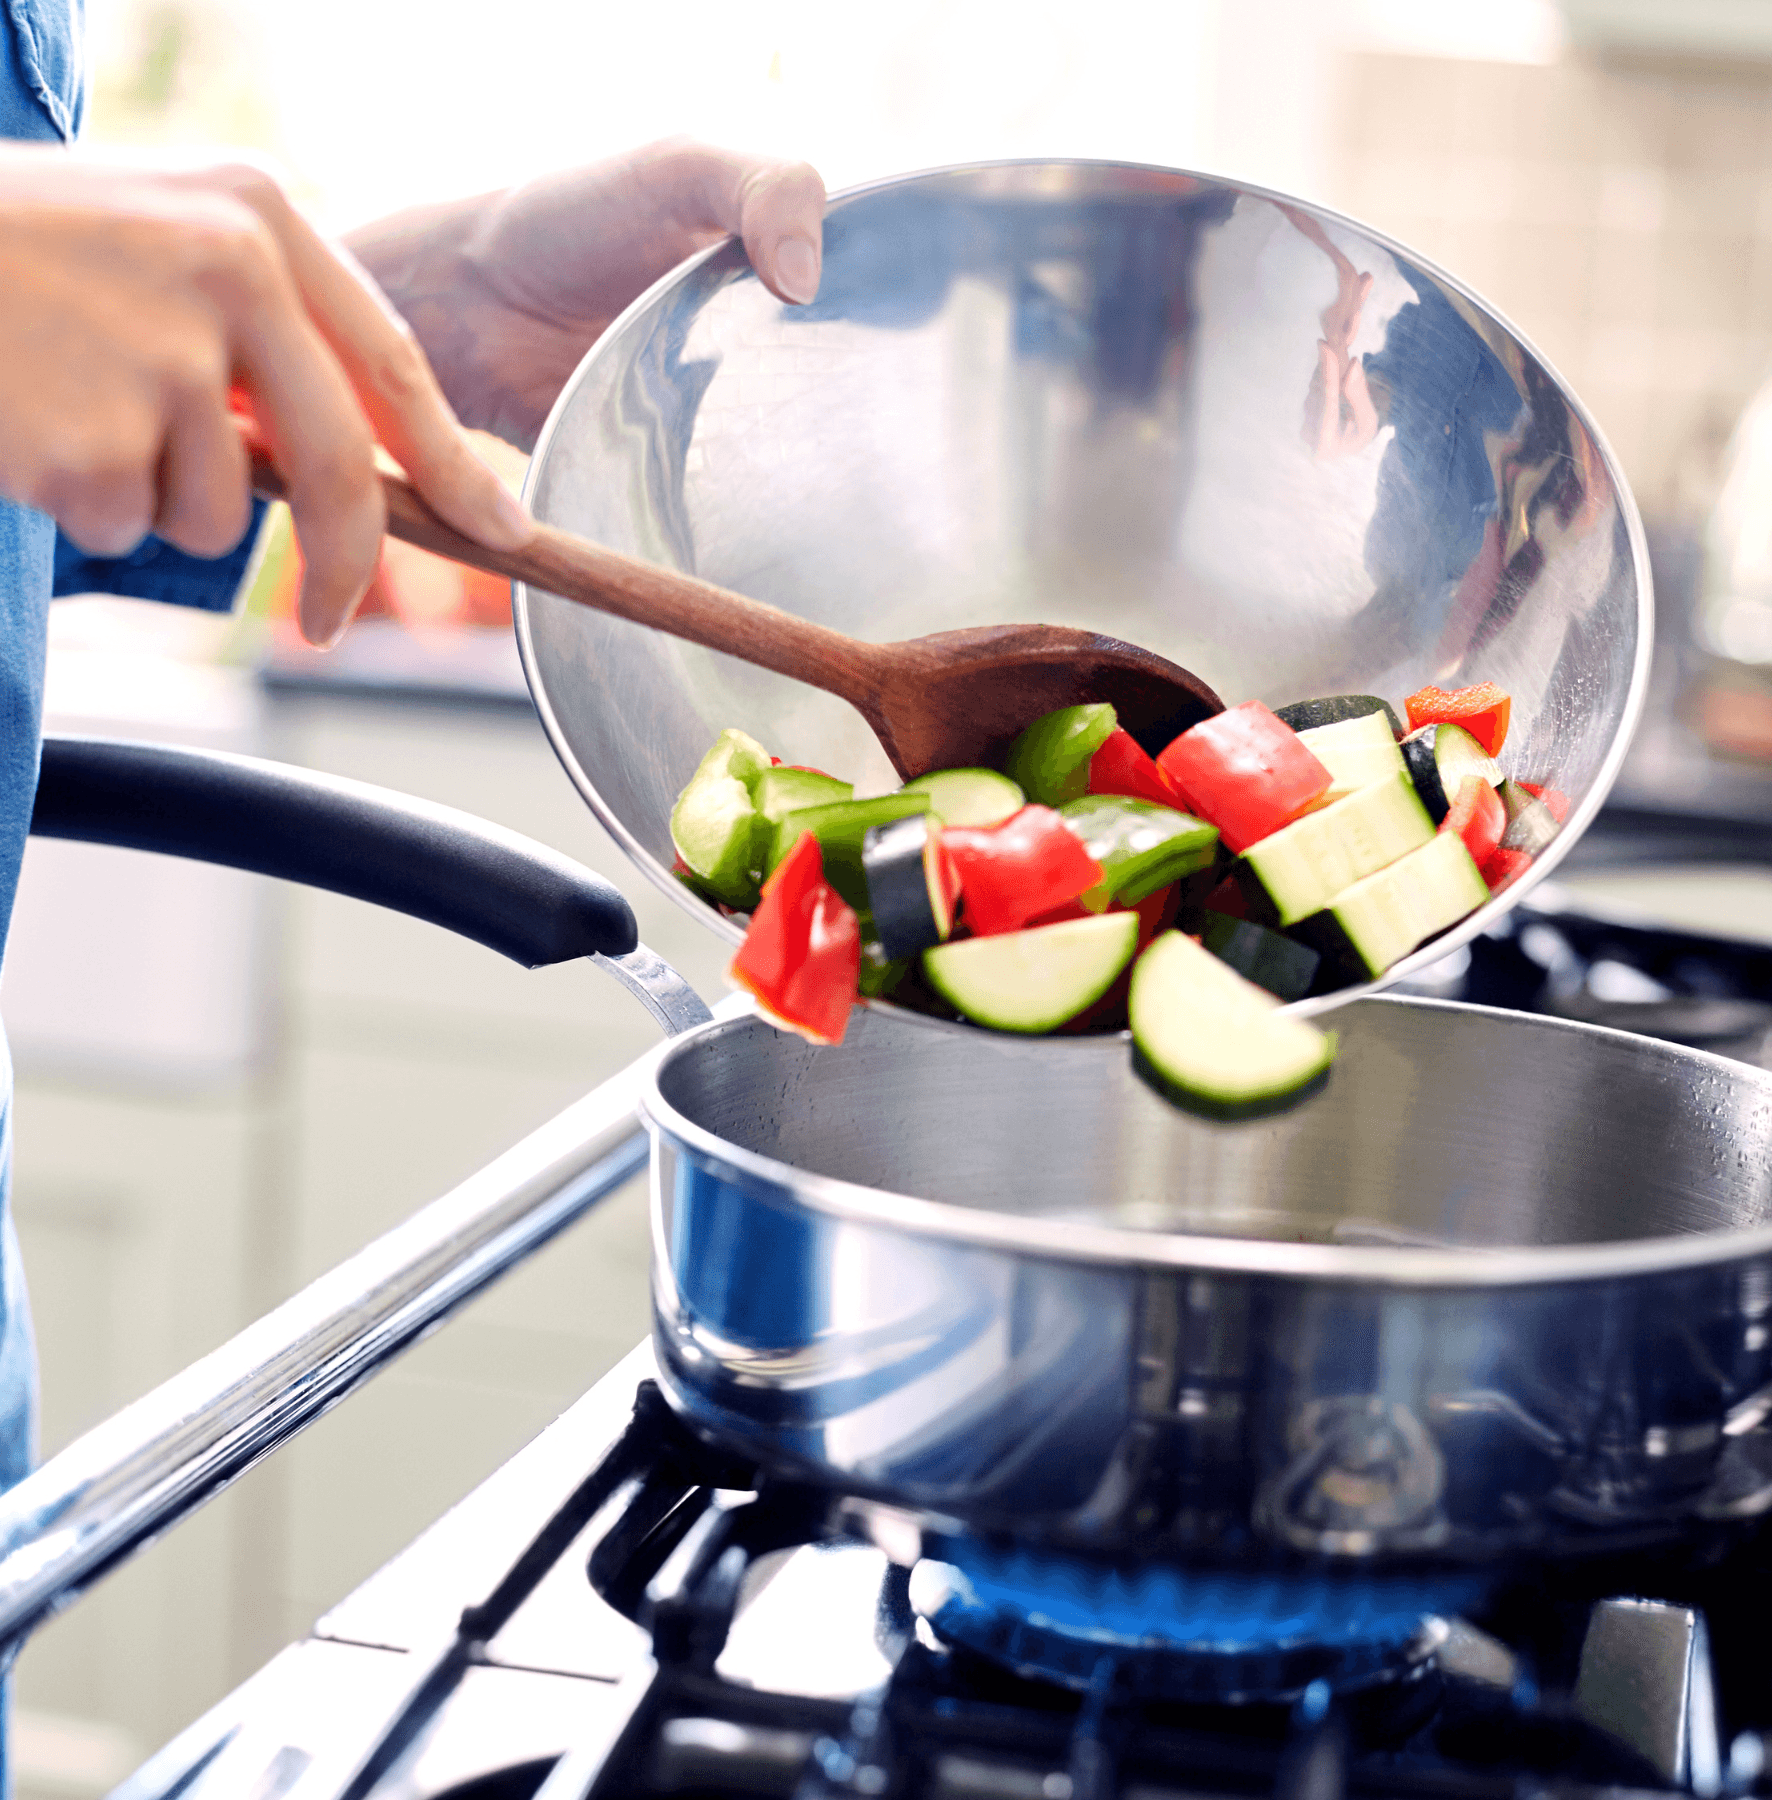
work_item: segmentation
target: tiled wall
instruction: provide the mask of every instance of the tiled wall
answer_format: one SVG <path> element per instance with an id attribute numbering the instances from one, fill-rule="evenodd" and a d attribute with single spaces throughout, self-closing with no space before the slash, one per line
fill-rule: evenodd
<path id="1" fill-rule="evenodd" d="M 1461 278 L 1513 319 L 1586 401 L 1618 451 L 1647 517 L 1672 524 L 1701 517 L 1713 493 L 1718 460 L 1741 405 L 1772 372 L 1772 64 L 1704 65 L 1603 64 L 1578 60 L 1543 66 L 1358 54 L 1341 60 L 1328 200 L 1393 235 Z"/>

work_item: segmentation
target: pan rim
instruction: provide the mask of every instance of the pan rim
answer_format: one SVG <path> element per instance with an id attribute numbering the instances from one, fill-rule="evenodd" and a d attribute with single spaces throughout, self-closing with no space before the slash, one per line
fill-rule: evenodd
<path id="1" fill-rule="evenodd" d="M 1006 1251 L 1037 1260 L 1166 1272 L 1197 1271 L 1415 1291 L 1504 1289 L 1604 1282 L 1689 1271 L 1772 1256 L 1772 1225 L 1585 1244 L 1454 1249 L 1302 1243 L 1214 1234 L 1167 1232 L 1011 1213 L 906 1195 L 802 1169 L 721 1138 L 682 1113 L 661 1090 L 668 1070 L 681 1058 L 709 1053 L 712 1041 L 754 1028 L 773 1029 L 751 1008 L 698 1027 L 667 1045 L 645 1075 L 637 1105 L 653 1136 L 655 1165 L 661 1139 L 760 1198 L 780 1200 L 784 1193 L 821 1215 L 986 1251 Z M 1615 1040 L 1641 1055 L 1760 1086 L 1772 1104 L 1772 1074 L 1727 1058 L 1610 1027 L 1463 1003 L 1410 996 L 1374 995 L 1358 1004 L 1508 1020 L 1530 1029 Z M 1126 1053 L 1124 1034 L 1109 1037 L 1052 1039 L 1053 1046 L 1080 1059 Z M 976 1030 L 890 1008 L 895 1027 L 912 1020 L 918 1029 Z"/>

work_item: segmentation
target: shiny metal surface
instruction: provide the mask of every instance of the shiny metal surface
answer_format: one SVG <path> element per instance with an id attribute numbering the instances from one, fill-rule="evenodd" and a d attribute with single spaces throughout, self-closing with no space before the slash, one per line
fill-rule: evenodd
<path id="1" fill-rule="evenodd" d="M 1719 1712 L 1705 1618 L 1694 1609 L 1647 1600 L 1621 1598 L 1603 1601 L 1594 1607 L 1582 1645 L 1573 1702 L 1579 1714 L 1636 1750 L 1669 1782 L 1704 1796 L 1716 1795 L 1722 1785 Z"/>
<path id="2" fill-rule="evenodd" d="M 473 1295 L 554 1236 L 643 1165 L 646 1147 L 634 1106 L 646 1065 L 644 1059 L 596 1089 L 464 1183 L 354 1255 L 224 1345 L 76 1441 L 0 1498 L 0 1645 L 20 1637 L 100 1574 L 293 1436 Z"/>
<path id="3" fill-rule="evenodd" d="M 1700 1521 L 1748 1517 L 1772 1505 L 1772 1076 L 1719 1058 L 1591 1027 L 1424 1001 L 1366 1000 L 1342 1013 L 1343 1050 L 1326 1093 L 1279 1120 L 1228 1129 L 1190 1120 L 1144 1090 L 1115 1041 L 1016 1042 L 859 1014 L 841 1050 L 814 1051 L 753 1019 L 729 1020 L 677 1040 L 656 1063 L 641 1105 L 654 1126 L 654 1350 L 672 1403 L 700 1428 L 803 1474 L 968 1522 L 1081 1545 L 1230 1554 L 1251 1548 L 1342 1557 L 1472 1558 L 1641 1544 Z"/>
<path id="4" fill-rule="evenodd" d="M 1552 866 L 1601 805 L 1640 707 L 1651 637 L 1649 572 L 1640 522 L 1616 465 L 1587 414 L 1528 344 L 1469 291 L 1390 241 L 1335 215 L 1216 178 L 1102 163 L 979 166 L 905 177 L 839 197 L 827 217 L 823 289 L 811 307 L 784 308 L 751 275 L 737 246 L 712 251 L 664 279 L 604 335 L 560 398 L 532 463 L 527 496 L 538 518 L 872 639 L 895 639 L 964 624 L 1033 620 L 1105 630 L 1190 666 L 1233 702 L 1362 690 L 1400 699 L 1424 682 L 1498 681 L 1515 696 L 1509 772 L 1558 785 L 1576 803 L 1568 824 L 1531 873 L 1454 932 L 1396 967 L 1397 979 L 1471 936 Z M 866 792 L 895 782 L 860 718 L 828 696 L 554 597 L 518 589 L 517 631 L 530 682 L 553 743 L 586 799 L 646 874 L 729 939 L 740 930 L 672 879 L 668 816 L 675 794 L 721 727 L 743 726 L 783 757 L 855 776 Z"/>

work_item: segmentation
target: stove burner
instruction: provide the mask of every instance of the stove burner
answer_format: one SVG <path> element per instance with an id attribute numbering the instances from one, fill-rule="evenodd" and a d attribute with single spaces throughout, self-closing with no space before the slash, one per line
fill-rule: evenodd
<path id="1" fill-rule="evenodd" d="M 1111 1660 L 1125 1689 L 1148 1698 L 1217 1704 L 1290 1703 L 1317 1684 L 1342 1695 L 1423 1672 L 1446 1633 L 1445 1619 L 1470 1606 L 1483 1591 L 1477 1578 L 1460 1575 L 1394 1575 L 1225 1570 L 1168 1566 L 1121 1568 L 1034 1550 L 959 1543 L 947 1546 L 947 1561 L 924 1560 L 911 1572 L 911 1605 L 938 1637 L 1030 1677 L 1084 1690 L 1097 1678 L 1104 1659 Z"/>

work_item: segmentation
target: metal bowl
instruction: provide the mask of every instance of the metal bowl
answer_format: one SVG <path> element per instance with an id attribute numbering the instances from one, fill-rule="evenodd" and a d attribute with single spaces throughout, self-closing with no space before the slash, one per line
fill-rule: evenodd
<path id="1" fill-rule="evenodd" d="M 1529 873 L 1469 919 L 1368 986 L 1299 1006 L 1312 1011 L 1400 979 L 1481 931 L 1554 866 L 1597 811 L 1617 771 L 1642 701 L 1652 636 L 1650 575 L 1640 520 L 1613 457 L 1578 401 L 1517 332 L 1467 289 L 1390 241 L 1333 213 L 1219 178 L 1118 164 L 1067 162 L 960 167 L 875 183 L 831 202 L 820 298 L 799 309 L 773 299 L 731 243 L 685 263 L 634 304 L 591 351 L 558 401 L 534 455 L 526 494 L 537 518 L 877 641 L 1011 619 L 1084 626 L 1143 644 L 1198 672 L 1231 702 L 1370 691 L 1397 701 L 1424 683 L 1499 682 L 1515 699 L 1505 767 L 1569 795 L 1569 821 Z M 838 700 L 701 649 L 519 586 L 517 636 L 543 724 L 584 797 L 646 875 L 735 943 L 741 929 L 674 880 L 668 818 L 675 796 L 720 728 L 742 726 L 785 760 L 823 767 L 880 792 L 895 778 L 862 721 Z"/>

